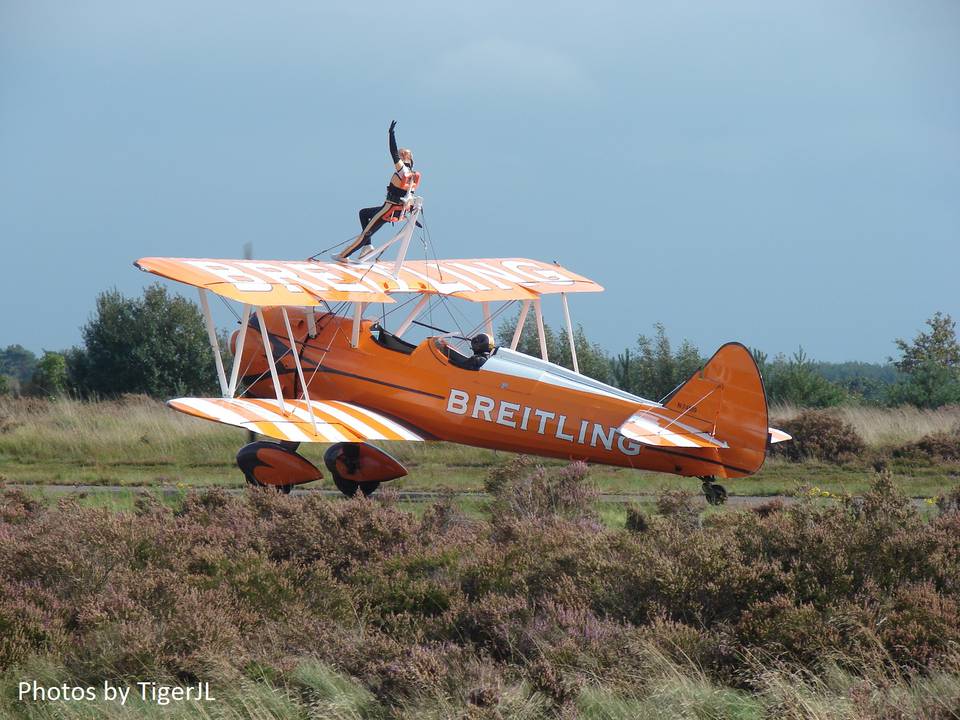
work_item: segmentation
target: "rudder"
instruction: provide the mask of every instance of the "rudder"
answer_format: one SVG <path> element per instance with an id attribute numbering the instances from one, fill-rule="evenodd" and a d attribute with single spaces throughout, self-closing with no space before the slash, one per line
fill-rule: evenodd
<path id="1" fill-rule="evenodd" d="M 768 412 L 765 392 L 759 369 L 750 351 L 740 343 L 732 342 L 721 346 L 705 365 L 663 401 L 664 406 L 683 416 L 683 421 L 694 425 L 725 443 L 727 447 L 717 449 L 725 470 L 724 477 L 740 477 L 753 474 L 761 468 L 765 459 L 768 436 Z"/>

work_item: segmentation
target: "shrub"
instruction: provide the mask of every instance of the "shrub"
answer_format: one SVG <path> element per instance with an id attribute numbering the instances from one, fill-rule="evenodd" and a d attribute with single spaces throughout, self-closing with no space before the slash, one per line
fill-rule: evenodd
<path id="1" fill-rule="evenodd" d="M 632 503 L 627 505 L 626 510 L 626 515 L 625 528 L 632 533 L 640 533 L 644 532 L 648 529 L 649 525 L 647 517 L 645 513 L 641 507 Z"/>
<path id="2" fill-rule="evenodd" d="M 525 461 L 491 479 L 510 510 L 488 522 L 467 520 L 442 500 L 422 518 L 366 499 L 331 500 L 318 495 L 291 497 L 253 488 L 241 496 L 218 491 L 190 494 L 176 512 L 146 497 L 131 513 L 88 509 L 69 501 L 45 509 L 16 491 L 0 498 L 0 664 L 15 673 L 33 654 L 50 658 L 83 686 L 110 672 L 118 678 L 173 677 L 184 680 L 241 674 L 281 685 L 322 714 L 342 699 L 358 713 L 394 717 L 508 717 L 532 697 L 531 706 L 569 715 L 588 686 L 628 694 L 644 692 L 681 666 L 707 690 L 713 682 L 765 692 L 771 670 L 811 677 L 833 662 L 854 678 L 934 677 L 957 669 L 960 640 L 960 513 L 947 511 L 926 522 L 885 472 L 859 502 L 819 505 L 802 501 L 764 513 L 720 512 L 694 527 L 687 521 L 697 510 L 691 493 L 664 493 L 658 504 L 664 518 L 633 519 L 634 531 L 604 529 L 583 516 L 582 466 L 548 475 Z M 538 499 L 526 500 L 527 481 L 546 484 Z M 423 710 L 442 698 L 442 709 Z"/>
<path id="3" fill-rule="evenodd" d="M 703 506 L 702 497 L 690 491 L 683 489 L 677 489 L 662 492 L 658 496 L 656 502 L 657 511 L 663 516 L 684 527 L 697 527 L 700 521 L 699 516 Z"/>
<path id="4" fill-rule="evenodd" d="M 933 461 L 960 462 L 960 432 L 955 431 L 948 433 L 935 433 L 927 435 L 914 442 L 905 444 L 893 451 L 893 457 L 916 459 L 923 459 Z"/>
<path id="5" fill-rule="evenodd" d="M 847 462 L 864 451 L 865 443 L 852 426 L 827 411 L 815 410 L 805 410 L 795 417 L 782 423 L 782 429 L 793 437 L 792 441 L 774 445 L 771 451 L 794 461 L 800 461 L 807 458 L 814 458 L 830 462 Z"/>
<path id="6" fill-rule="evenodd" d="M 494 497 L 490 507 L 494 519 L 555 518 L 574 520 L 596 519 L 596 514 L 592 504 L 598 494 L 596 488 L 587 481 L 589 469 L 585 462 L 576 462 L 549 472 L 542 466 L 534 466 L 530 460 L 523 455 L 492 469 L 485 483 L 485 489 Z"/>

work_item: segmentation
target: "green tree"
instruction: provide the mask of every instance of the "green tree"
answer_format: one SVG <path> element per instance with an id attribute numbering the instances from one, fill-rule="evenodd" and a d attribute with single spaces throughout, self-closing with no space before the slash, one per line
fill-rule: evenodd
<path id="1" fill-rule="evenodd" d="M 960 404 L 960 379 L 956 368 L 947 367 L 933 362 L 928 362 L 914 366 L 906 378 L 890 387 L 887 394 L 888 405 L 910 404 L 921 408 L 935 408 L 951 404 Z"/>
<path id="2" fill-rule="evenodd" d="M 6 375 L 0 374 L 0 396 L 10 395 L 11 391 L 10 383 Z"/>
<path id="3" fill-rule="evenodd" d="M 208 394 L 216 390 L 216 373 L 201 313 L 195 304 L 179 296 L 169 294 L 159 283 L 146 287 L 141 298 L 127 298 L 116 290 L 105 291 L 97 297 L 95 317 L 82 329 L 84 348 L 71 350 L 65 355 L 70 380 L 83 395 L 110 395 L 125 393 L 144 393 L 159 397 L 178 395 Z"/>
<path id="4" fill-rule="evenodd" d="M 645 335 L 638 336 L 635 350 L 628 349 L 618 355 L 614 363 L 613 375 L 618 386 L 630 392 L 655 400 L 663 398 L 679 385 L 685 382 L 703 365 L 704 361 L 697 348 L 685 339 L 675 351 L 662 323 L 654 323 L 655 334 L 652 338 Z"/>
<path id="5" fill-rule="evenodd" d="M 936 312 L 932 317 L 926 320 L 926 325 L 930 328 L 929 332 L 920 331 L 911 344 L 902 339 L 896 339 L 895 343 L 901 354 L 901 358 L 893 362 L 900 371 L 909 374 L 925 365 L 931 364 L 942 367 L 951 368 L 960 368 L 960 346 L 956 335 L 955 322 L 948 313 Z"/>
<path id="6" fill-rule="evenodd" d="M 51 397 L 61 396 L 67 393 L 68 387 L 68 380 L 66 360 L 64 354 L 56 352 L 44 351 L 43 356 L 37 363 L 30 381 L 29 390 L 30 394 Z"/>
<path id="7" fill-rule="evenodd" d="M 841 404 L 848 399 L 847 393 L 839 386 L 827 380 L 814 369 L 814 364 L 806 355 L 802 347 L 788 359 L 779 354 L 771 363 L 764 362 L 761 371 L 764 375 L 766 390 L 769 402 L 786 403 L 802 407 L 828 407 Z"/>
<path id="8" fill-rule="evenodd" d="M 960 403 L 960 344 L 957 339 L 955 325 L 950 315 L 938 312 L 926 321 L 929 332 L 920 331 L 911 344 L 901 339 L 894 340 L 902 356 L 893 363 L 906 376 L 890 388 L 888 395 L 888 403 L 894 405 L 906 403 L 925 408 L 934 408 L 947 404 Z"/>
<path id="9" fill-rule="evenodd" d="M 15 380 L 17 386 L 25 385 L 29 382 L 37 363 L 37 356 L 31 351 L 18 344 L 12 344 L 0 351 L 0 374 L 6 375 Z"/>

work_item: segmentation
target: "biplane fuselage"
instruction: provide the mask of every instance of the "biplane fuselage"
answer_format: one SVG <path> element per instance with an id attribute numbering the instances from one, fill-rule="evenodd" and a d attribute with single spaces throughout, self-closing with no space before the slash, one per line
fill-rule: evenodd
<path id="1" fill-rule="evenodd" d="M 335 315 L 318 316 L 315 337 L 308 337 L 306 313 L 288 308 L 290 323 L 310 397 L 347 402 L 385 414 L 423 437 L 480 447 L 693 476 L 739 477 L 753 472 L 756 458 L 720 457 L 722 453 L 736 455 L 736 450 L 695 447 L 657 447 L 636 441 L 617 430 L 640 406 L 669 413 L 669 409 L 543 361 L 500 347 L 478 371 L 457 366 L 448 356 L 452 351 L 441 338 L 429 338 L 414 347 L 387 334 L 388 342 L 379 342 L 375 322 L 362 321 L 357 347 L 350 346 L 351 320 Z M 303 397 L 280 310 L 267 308 L 264 315 L 284 398 Z M 272 398 L 275 393 L 258 327 L 249 327 L 241 367 L 244 380 L 249 383 L 246 397 Z"/>

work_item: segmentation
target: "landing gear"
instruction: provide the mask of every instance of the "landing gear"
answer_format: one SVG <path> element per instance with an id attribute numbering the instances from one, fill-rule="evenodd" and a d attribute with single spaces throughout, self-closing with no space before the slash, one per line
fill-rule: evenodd
<path id="1" fill-rule="evenodd" d="M 398 461 L 381 449 L 366 443 L 341 442 L 331 446 L 324 454 L 324 463 L 332 475 L 335 486 L 347 497 L 354 497 L 359 490 L 367 497 L 377 490 L 381 482 L 392 480 L 407 475 L 406 470 Z"/>
<path id="2" fill-rule="evenodd" d="M 329 447 L 324 456 L 324 462 L 331 474 L 335 485 L 341 493 L 350 498 L 354 497 L 359 489 L 366 498 L 377 490 L 380 485 L 380 481 L 358 481 L 352 480 L 347 476 L 357 476 L 361 470 L 361 443 L 339 443 Z"/>
<path id="3" fill-rule="evenodd" d="M 702 481 L 702 490 L 709 505 L 723 505 L 727 500 L 727 491 L 723 486 L 713 482 L 716 479 L 712 476 L 699 477 Z"/>
<path id="4" fill-rule="evenodd" d="M 322 475 L 312 463 L 295 452 L 299 443 L 258 441 L 246 444 L 238 453 L 236 460 L 248 483 L 256 487 L 270 487 L 284 494 L 289 494 L 295 485 L 320 479 Z"/>

